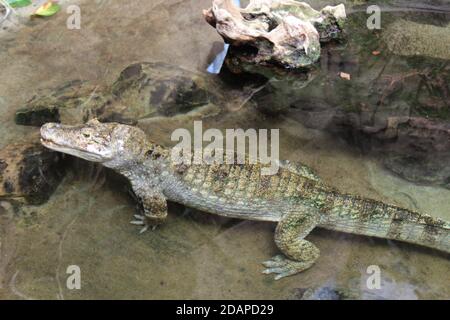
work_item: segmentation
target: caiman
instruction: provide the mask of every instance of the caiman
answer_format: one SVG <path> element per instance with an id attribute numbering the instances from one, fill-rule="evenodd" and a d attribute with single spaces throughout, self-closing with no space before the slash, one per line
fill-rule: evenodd
<path id="1" fill-rule="evenodd" d="M 341 193 L 323 183 L 308 167 L 280 160 L 278 173 L 271 176 L 261 174 L 262 164 L 257 162 L 252 164 L 248 161 L 244 164 L 175 164 L 171 156 L 171 151 L 150 141 L 142 130 L 137 127 L 115 123 L 102 123 L 94 119 L 83 125 L 73 126 L 51 123 L 44 125 L 41 129 L 41 142 L 45 147 L 90 161 L 100 163 L 126 177 L 130 182 L 134 192 L 141 202 L 144 212 L 132 223 L 142 225 L 144 230 L 162 223 L 167 217 L 167 200 L 206 212 L 232 218 L 276 222 L 275 243 L 284 255 L 278 255 L 262 264 L 267 268 L 263 273 L 276 275 L 275 279 L 293 275 L 310 268 L 319 257 L 320 251 L 316 246 L 305 238 L 314 228 L 319 227 L 336 231 L 402 241 L 436 249 L 450 253 L 450 226 L 448 222 L 396 206 L 369 199 Z"/>

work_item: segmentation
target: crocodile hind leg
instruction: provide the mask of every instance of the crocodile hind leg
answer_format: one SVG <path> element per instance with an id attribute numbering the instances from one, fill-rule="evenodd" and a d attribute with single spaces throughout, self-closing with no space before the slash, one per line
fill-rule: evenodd
<path id="1" fill-rule="evenodd" d="M 277 246 L 284 254 L 276 256 L 270 260 L 263 263 L 263 265 L 268 268 L 262 272 L 266 274 L 276 274 L 275 279 L 276 280 L 299 273 L 311 267 L 320 255 L 319 249 L 312 243 L 304 239 L 315 227 L 319 223 L 320 213 L 313 207 L 303 206 L 300 211 L 289 212 L 284 215 L 278 224 L 275 233 L 275 242 Z"/>

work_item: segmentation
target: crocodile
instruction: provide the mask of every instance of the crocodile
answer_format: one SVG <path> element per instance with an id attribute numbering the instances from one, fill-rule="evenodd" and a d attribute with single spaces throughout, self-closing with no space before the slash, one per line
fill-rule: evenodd
<path id="1" fill-rule="evenodd" d="M 102 123 L 94 119 L 85 124 L 76 126 L 48 123 L 41 127 L 41 143 L 47 148 L 98 163 L 119 173 L 128 179 L 135 194 L 140 201 L 143 211 L 132 223 L 142 225 L 144 231 L 162 224 L 167 216 L 167 200 L 208 213 L 234 218 L 259 221 L 276 222 L 275 243 L 282 253 L 263 263 L 266 268 L 262 273 L 273 274 L 277 280 L 303 271 L 313 266 L 320 254 L 319 248 L 304 238 L 316 227 L 343 232 L 403 241 L 450 253 L 450 226 L 448 222 L 396 206 L 357 196 L 341 193 L 326 184 L 309 168 L 301 164 L 280 160 L 278 173 L 270 176 L 262 174 L 263 163 L 247 161 L 243 164 L 213 164 L 179 163 L 172 161 L 171 150 L 150 141 L 142 130 L 137 127 L 115 123 Z"/>

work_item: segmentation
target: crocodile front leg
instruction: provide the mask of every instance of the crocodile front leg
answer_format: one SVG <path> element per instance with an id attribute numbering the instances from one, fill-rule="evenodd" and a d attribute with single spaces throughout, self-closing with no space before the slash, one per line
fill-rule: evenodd
<path id="1" fill-rule="evenodd" d="M 296 274 L 310 268 L 318 258 L 320 254 L 319 249 L 312 243 L 304 239 L 318 224 L 320 217 L 320 213 L 317 209 L 307 206 L 302 206 L 300 210 L 286 213 L 278 223 L 275 233 L 275 242 L 277 247 L 285 254 L 276 256 L 270 260 L 262 264 L 269 269 L 264 270 L 263 273 L 268 274 L 277 274 L 275 280 Z"/>
<path id="2" fill-rule="evenodd" d="M 144 226 L 140 233 L 146 232 L 150 228 L 153 230 L 159 225 L 163 223 L 167 217 L 168 213 L 167 208 L 167 202 L 165 197 L 161 192 L 155 191 L 150 192 L 135 192 L 140 201 L 142 205 L 143 209 L 143 215 L 139 215 L 135 216 L 137 220 L 131 222 L 132 224 Z"/>

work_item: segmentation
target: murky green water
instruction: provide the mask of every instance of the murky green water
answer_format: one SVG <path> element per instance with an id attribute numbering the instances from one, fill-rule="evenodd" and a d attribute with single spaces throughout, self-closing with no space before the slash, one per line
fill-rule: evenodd
<path id="1" fill-rule="evenodd" d="M 450 299 L 449 255 L 401 243 L 317 230 L 307 237 L 321 249 L 321 257 L 313 268 L 306 272 L 277 282 L 261 273 L 263 268 L 260 263 L 278 252 L 272 240 L 275 225 L 219 218 L 171 203 L 169 222 L 155 231 L 141 235 L 129 222 L 137 209 L 125 181 L 108 171 L 83 161 L 72 159 L 67 162 L 68 173 L 48 202 L 40 206 L 24 206 L 14 209 L 4 200 L 0 209 L 0 299 L 167 299 L 180 298 L 267 299 Z M 253 91 L 243 88 L 225 86 L 225 97 L 232 97 L 212 113 L 199 113 L 192 117 L 141 119 L 139 124 L 153 140 L 170 146 L 170 133 L 177 127 L 191 128 L 193 118 L 202 119 L 205 127 L 224 128 L 280 128 L 280 158 L 300 161 L 315 169 L 324 181 L 342 191 L 399 205 L 450 220 L 450 190 L 445 187 L 446 149 L 440 151 L 438 156 L 421 158 L 412 164 L 404 159 L 409 155 L 417 156 L 409 140 L 393 143 L 387 138 L 374 138 L 370 129 L 361 134 L 362 128 L 377 128 L 386 118 L 406 115 L 448 121 L 450 107 L 444 84 L 448 90 L 450 56 L 445 56 L 445 41 L 449 42 L 450 31 L 440 33 L 448 36 L 432 45 L 389 47 L 384 38 L 397 22 L 413 29 L 411 22 L 449 29 L 450 7 L 444 3 L 389 2 L 397 5 L 382 13 L 382 30 L 373 32 L 366 29 L 366 1 L 346 1 L 349 14 L 347 43 L 325 49 L 316 75 L 306 89 L 284 88 L 289 99 L 281 104 L 279 92 Z M 0 147 L 19 141 L 38 140 L 38 129 L 15 125 L 14 114 L 41 88 L 51 88 L 69 80 L 82 79 L 99 86 L 111 84 L 126 66 L 138 61 L 160 61 L 203 72 L 211 61 L 211 47 L 221 40 L 213 29 L 202 20 L 201 10 L 210 6 L 210 0 L 153 1 L 68 1 L 80 4 L 82 11 L 82 30 L 67 30 L 65 26 L 67 15 L 63 12 L 47 20 L 34 20 L 11 30 L 0 30 Z M 72 264 L 81 268 L 82 290 L 70 290 L 66 288 L 67 268 Z M 378 265 L 381 271 L 381 290 L 372 290 L 367 287 L 367 267 Z M 419 58 L 409 57 L 408 49 L 426 52 Z M 351 81 L 340 78 L 339 72 L 351 74 Z M 317 1 L 314 6 L 320 7 L 329 2 Z M 278 108 L 267 110 L 268 101 Z M 402 50 L 402 56 L 393 54 L 392 50 Z M 355 120 L 348 120 L 347 113 L 355 115 Z M 245 105 L 250 91 L 255 94 Z M 424 170 L 430 163 L 434 169 Z"/>

